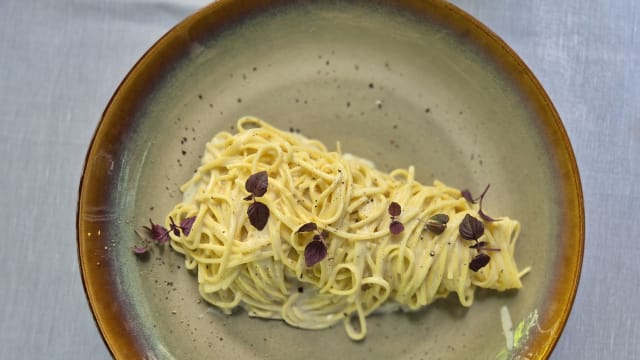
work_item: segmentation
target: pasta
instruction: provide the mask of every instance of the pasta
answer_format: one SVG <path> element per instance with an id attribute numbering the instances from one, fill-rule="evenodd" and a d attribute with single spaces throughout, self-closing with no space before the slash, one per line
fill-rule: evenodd
<path id="1" fill-rule="evenodd" d="M 480 249 L 470 248 L 471 242 L 460 237 L 459 227 L 467 214 L 477 216 L 479 207 L 461 196 L 461 192 L 438 181 L 427 187 L 414 180 L 414 167 L 394 170 L 389 175 L 377 170 L 370 162 L 352 155 L 328 151 L 323 144 L 298 134 L 281 131 L 254 117 L 243 117 L 237 123 L 237 134 L 220 132 L 207 144 L 201 165 L 191 179 L 181 187 L 185 198 L 166 216 L 166 225 L 196 216 L 188 236 L 170 234 L 172 248 L 185 256 L 186 268 L 196 272 L 200 295 L 207 301 L 229 315 L 236 306 L 243 306 L 251 316 L 280 319 L 293 326 L 308 329 L 323 329 L 342 321 L 349 337 L 355 340 L 364 339 L 367 331 L 365 318 L 374 312 L 400 309 L 408 311 L 417 310 L 454 292 L 463 306 L 471 306 L 475 287 L 502 290 L 522 287 L 513 254 L 520 227 L 518 222 L 505 217 L 495 222 L 486 222 L 482 240 L 490 254 L 491 261 L 478 271 L 472 271 L 468 266 Z M 250 223 L 246 212 L 252 201 L 245 186 L 247 178 L 261 171 L 268 173 L 268 190 L 258 200 L 267 206 L 270 214 L 265 227 L 261 231 Z M 305 246 L 318 238 L 320 230 L 324 231 L 327 257 L 310 267 L 305 261 Z M 436 214 L 445 214 L 450 219 L 440 234 L 425 229 L 425 220 Z M 390 202 L 402 205 L 402 213 L 395 217 L 388 215 Z M 404 230 L 397 234 L 390 233 L 390 223 L 395 220 L 403 222 Z M 312 222 L 318 227 L 317 231 L 297 232 L 301 225 Z"/>

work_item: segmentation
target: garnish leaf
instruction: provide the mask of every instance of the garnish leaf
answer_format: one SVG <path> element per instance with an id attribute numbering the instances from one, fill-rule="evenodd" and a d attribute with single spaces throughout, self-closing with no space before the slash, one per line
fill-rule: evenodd
<path id="1" fill-rule="evenodd" d="M 476 272 L 485 266 L 489 263 L 491 259 L 490 256 L 484 253 L 478 253 L 472 260 L 469 264 L 469 268 L 473 271 Z"/>
<path id="2" fill-rule="evenodd" d="M 255 197 L 261 197 L 266 193 L 268 185 L 268 176 L 266 171 L 261 171 L 251 175 L 246 181 L 245 185 L 245 189 Z"/>
<path id="3" fill-rule="evenodd" d="M 487 185 L 481 194 L 479 198 L 481 200 L 482 200 L 489 189 L 490 188 L 490 184 L 487 184 Z"/>
<path id="4" fill-rule="evenodd" d="M 316 264 L 321 261 L 326 257 L 327 253 L 327 248 L 323 241 L 314 240 L 307 244 L 304 251 L 305 262 L 308 267 L 310 267 Z"/>
<path id="5" fill-rule="evenodd" d="M 247 210 L 247 214 L 250 222 L 256 229 L 261 230 L 264 228 L 267 222 L 270 215 L 270 212 L 268 208 L 265 204 L 259 202 L 255 202 L 250 204 Z"/>
<path id="6" fill-rule="evenodd" d="M 480 207 L 478 214 L 482 219 L 488 222 L 493 222 L 502 220 L 503 219 L 497 218 L 493 218 L 483 212 L 482 208 Z"/>
<path id="7" fill-rule="evenodd" d="M 461 223 L 459 227 L 459 232 L 462 237 L 467 240 L 476 240 L 481 237 L 484 233 L 484 225 L 481 221 L 474 217 L 468 214 L 466 214 Z"/>
<path id="8" fill-rule="evenodd" d="M 140 255 L 146 254 L 150 249 L 147 243 L 143 245 L 134 245 L 132 249 L 135 254 Z"/>
<path id="9" fill-rule="evenodd" d="M 484 220 L 488 222 L 500 221 L 501 219 L 492 217 L 488 215 L 482 210 L 482 206 L 483 200 L 490 187 L 490 184 L 487 185 L 479 197 L 474 199 L 471 194 L 469 190 L 462 190 L 461 195 L 470 203 L 474 204 L 479 201 L 479 206 L 478 215 Z"/>
<path id="10" fill-rule="evenodd" d="M 391 222 L 389 228 L 390 232 L 395 235 L 400 234 L 404 229 L 404 227 L 402 223 L 394 220 L 394 221 Z"/>
<path id="11" fill-rule="evenodd" d="M 189 236 L 192 226 L 196 219 L 196 215 L 191 217 L 185 218 L 180 222 L 180 226 L 179 226 L 185 236 Z"/>
<path id="12" fill-rule="evenodd" d="M 468 247 L 471 248 L 476 249 L 480 249 L 484 248 L 485 245 L 486 247 L 487 242 L 485 241 L 480 241 Z"/>
<path id="13" fill-rule="evenodd" d="M 164 227 L 158 224 L 153 223 L 151 219 L 149 219 L 150 224 L 151 226 L 150 227 L 144 226 L 145 229 L 150 233 L 151 237 L 156 243 L 161 244 L 166 243 L 169 239 L 169 230 L 168 230 Z"/>
<path id="14" fill-rule="evenodd" d="M 425 226 L 427 230 L 435 234 L 440 234 L 444 232 L 446 228 L 446 224 L 439 222 L 431 220 L 428 220 Z"/>
<path id="15" fill-rule="evenodd" d="M 465 189 L 461 191 L 461 195 L 469 202 L 475 204 L 475 199 L 474 201 L 473 197 L 468 189 Z"/>
<path id="16" fill-rule="evenodd" d="M 425 228 L 431 232 L 437 234 L 441 234 L 446 229 L 446 225 L 449 220 L 449 216 L 445 214 L 436 214 L 431 217 L 426 221 Z"/>
<path id="17" fill-rule="evenodd" d="M 391 216 L 395 217 L 400 215 L 401 211 L 401 206 L 396 202 L 391 202 L 388 208 L 388 212 Z"/>
<path id="18" fill-rule="evenodd" d="M 304 232 L 309 232 L 317 230 L 317 224 L 313 222 L 309 222 L 304 224 L 295 232 L 299 233 Z"/>
<path id="19" fill-rule="evenodd" d="M 489 216 L 482 210 L 482 206 L 484 197 L 488 190 L 490 186 L 490 184 L 488 184 L 483 192 L 480 197 L 479 209 L 478 213 L 480 217 L 484 220 L 488 222 L 500 221 L 502 219 L 493 218 Z"/>
<path id="20" fill-rule="evenodd" d="M 445 214 L 440 213 L 432 216 L 429 220 L 431 220 L 439 222 L 443 224 L 447 224 L 449 220 L 449 216 Z"/>
<path id="21" fill-rule="evenodd" d="M 170 229 L 169 229 L 174 235 L 178 237 L 180 236 L 180 232 L 179 228 L 175 223 L 172 217 L 170 217 Z"/>

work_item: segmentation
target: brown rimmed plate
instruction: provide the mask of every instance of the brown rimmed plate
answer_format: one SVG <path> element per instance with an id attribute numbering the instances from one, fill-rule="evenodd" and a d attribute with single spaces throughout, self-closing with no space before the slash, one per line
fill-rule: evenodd
<path id="1" fill-rule="evenodd" d="M 550 99 L 527 67 L 505 43 L 475 19 L 449 3 L 438 1 L 296 1 L 220 0 L 189 17 L 163 36 L 134 66 L 108 104 L 89 149 L 81 183 L 77 219 L 79 259 L 87 297 L 107 346 L 116 358 L 183 359 L 311 359 L 320 358 L 380 359 L 548 358 L 566 322 L 578 284 L 584 241 L 584 217 L 580 179 L 569 140 Z M 289 327 L 281 322 L 249 318 L 242 310 L 228 318 L 199 300 L 195 278 L 184 270 L 182 257 L 170 251 L 155 249 L 145 261 L 133 256 L 134 232 L 151 218 L 160 219 L 181 198 L 177 187 L 191 177 L 206 141 L 219 130 L 230 130 L 239 116 L 256 115 L 282 128 L 322 140 L 329 146 L 340 140 L 343 150 L 367 157 L 384 170 L 415 164 L 418 178 L 426 184 L 437 178 L 453 186 L 479 191 L 491 182 L 491 195 L 484 204 L 495 215 L 508 215 L 521 221 L 523 230 L 515 253 L 520 267 L 532 266 L 521 291 L 501 293 L 478 291 L 473 307 L 466 309 L 452 299 L 441 300 L 417 313 L 395 313 L 370 317 L 366 341 L 350 342 L 340 325 L 324 331 L 305 331 Z M 508 311 L 513 322 L 514 340 L 508 341 L 501 324 L 501 309 Z"/>

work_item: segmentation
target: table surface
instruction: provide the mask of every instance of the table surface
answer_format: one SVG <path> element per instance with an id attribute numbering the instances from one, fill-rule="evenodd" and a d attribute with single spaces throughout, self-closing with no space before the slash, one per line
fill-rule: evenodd
<path id="1" fill-rule="evenodd" d="M 206 4 L 204 0 L 0 0 L 0 153 L 4 155 L 0 211 L 4 235 L 0 243 L 0 315 L 0 359 L 107 359 L 111 357 L 100 336 L 85 299 L 78 264 L 75 237 L 75 220 L 78 186 L 86 150 L 104 108 L 115 89 L 133 64 L 159 37 L 186 16 Z M 640 178 L 640 74 L 635 65 L 640 64 L 640 3 L 632 0 L 606 1 L 553 0 L 523 1 L 495 0 L 491 1 L 455 0 L 457 5 L 474 15 L 505 40 L 522 57 L 546 89 L 563 120 L 572 143 L 582 177 L 586 214 L 586 244 L 581 282 L 570 319 L 551 359 L 632 359 L 640 353 L 640 314 L 637 307 L 640 289 L 635 263 L 640 259 L 640 188 L 632 183 Z"/>

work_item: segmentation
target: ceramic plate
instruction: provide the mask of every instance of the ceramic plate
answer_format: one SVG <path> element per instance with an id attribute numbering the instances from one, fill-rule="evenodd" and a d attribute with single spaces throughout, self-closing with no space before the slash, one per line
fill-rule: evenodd
<path id="1" fill-rule="evenodd" d="M 221 0 L 192 15 L 167 33 L 139 61 L 124 80 L 106 108 L 88 153 L 81 185 L 77 222 L 80 263 L 87 297 L 107 346 L 117 359 L 467 359 L 546 358 L 552 350 L 568 317 L 578 282 L 583 251 L 584 217 L 578 170 L 567 135 L 553 105 L 532 73 L 505 43 L 476 20 L 449 3 L 437 1 L 297 1 Z M 242 311 L 227 317 L 199 299 L 195 277 L 184 269 L 181 255 L 155 249 L 147 261 L 141 261 L 130 251 L 135 241 L 134 230 L 146 225 L 149 218 L 162 219 L 181 197 L 178 187 L 191 177 L 206 143 L 217 131 L 232 129 L 238 117 L 256 115 L 281 128 L 321 140 L 331 148 L 339 140 L 344 151 L 370 158 L 383 170 L 415 164 L 419 181 L 427 184 L 438 178 L 450 185 L 480 192 L 488 182 L 493 186 L 484 206 L 492 212 L 521 220 L 522 232 L 515 252 L 519 266 L 533 268 L 523 280 L 524 288 L 513 292 L 478 291 L 473 307 L 464 309 L 454 298 L 441 300 L 417 313 L 395 313 L 370 317 L 367 339 L 358 343 L 349 340 L 340 324 L 328 330 L 306 331 L 289 327 L 282 322 L 250 318 Z M 500 309 L 507 308 L 513 322 L 514 340 L 509 342 L 502 331 Z"/>

